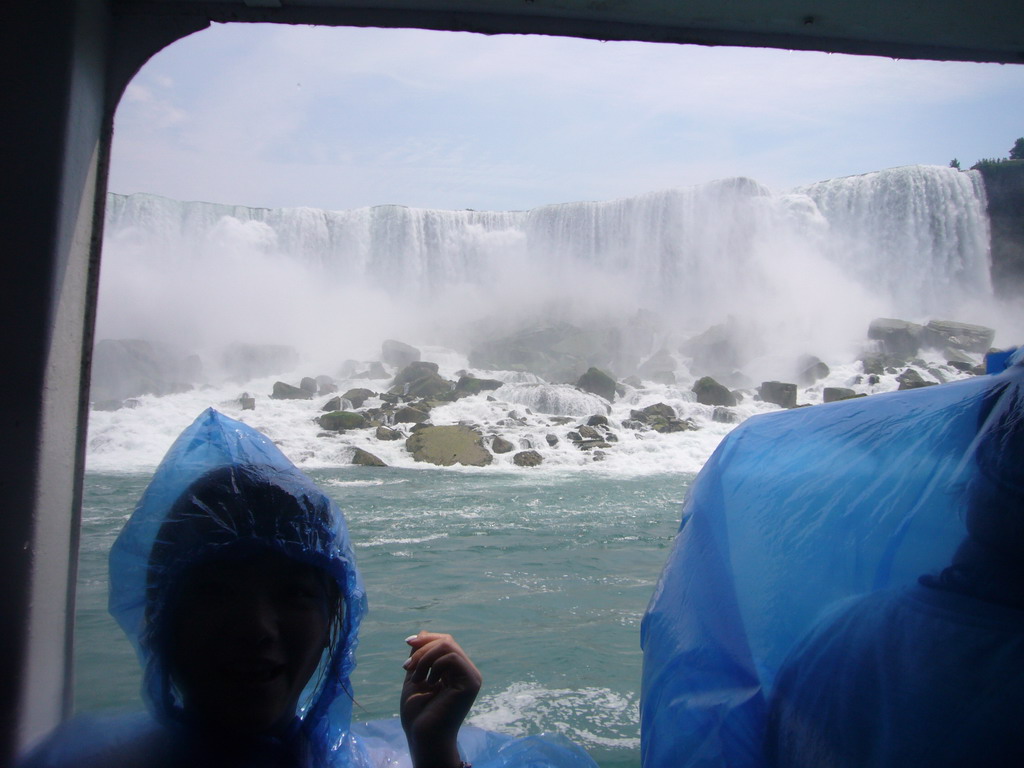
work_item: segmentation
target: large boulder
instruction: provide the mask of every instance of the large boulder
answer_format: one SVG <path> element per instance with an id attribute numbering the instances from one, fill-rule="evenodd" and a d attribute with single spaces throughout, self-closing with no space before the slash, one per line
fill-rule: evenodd
<path id="1" fill-rule="evenodd" d="M 166 344 L 134 339 L 120 340 L 101 340 L 94 346 L 90 395 L 94 401 L 122 400 L 148 394 L 157 396 L 190 390 L 203 379 L 202 364 L 198 357 Z"/>
<path id="2" fill-rule="evenodd" d="M 776 381 L 768 381 L 762 383 L 758 389 L 762 401 L 776 404 L 784 408 L 793 408 L 796 406 L 797 388 L 796 384 Z"/>
<path id="3" fill-rule="evenodd" d="M 390 377 L 388 373 L 381 362 L 377 361 L 372 361 L 367 371 L 352 375 L 352 379 L 371 379 L 375 380 L 386 379 Z"/>
<path id="4" fill-rule="evenodd" d="M 735 406 L 737 403 L 735 398 L 728 388 L 718 382 L 709 375 L 696 380 L 691 389 L 695 394 L 698 402 L 705 405 L 720 406 Z"/>
<path id="5" fill-rule="evenodd" d="M 359 448 L 355 448 L 351 462 L 354 465 L 378 467 L 385 467 L 388 465 L 374 454 Z"/>
<path id="6" fill-rule="evenodd" d="M 637 373 L 640 377 L 660 383 L 675 384 L 675 372 L 678 364 L 674 356 L 666 349 L 662 348 L 639 366 Z"/>
<path id="7" fill-rule="evenodd" d="M 461 397 L 475 395 L 485 391 L 492 391 L 498 389 L 503 385 L 503 381 L 492 379 L 485 379 L 477 378 L 469 375 L 465 375 L 460 377 L 454 388 L 454 393 L 457 397 Z"/>
<path id="8" fill-rule="evenodd" d="M 322 395 L 331 394 L 337 391 L 337 384 L 332 377 L 325 375 L 318 375 L 315 379 L 318 389 L 317 394 Z"/>
<path id="9" fill-rule="evenodd" d="M 831 372 L 829 366 L 814 355 L 804 355 L 797 362 L 797 375 L 798 383 L 803 386 L 809 386 L 821 379 L 827 378 Z"/>
<path id="10" fill-rule="evenodd" d="M 538 466 L 543 462 L 543 458 L 540 453 L 535 450 L 526 450 L 516 453 L 513 457 L 513 461 L 516 466 L 527 467 L 533 467 Z"/>
<path id="11" fill-rule="evenodd" d="M 377 394 L 370 389 L 362 388 L 352 388 L 345 392 L 341 397 L 352 403 L 352 407 L 357 409 L 361 407 L 367 399 L 373 397 Z"/>
<path id="12" fill-rule="evenodd" d="M 971 352 L 982 353 L 987 352 L 991 346 L 995 336 L 995 331 L 988 327 L 952 321 L 932 320 L 925 327 L 925 344 L 939 350 L 948 348 L 959 349 Z"/>
<path id="13" fill-rule="evenodd" d="M 923 378 L 918 371 L 912 368 L 908 368 L 896 377 L 899 384 L 898 390 L 907 390 L 936 385 L 936 382 L 928 381 Z"/>
<path id="14" fill-rule="evenodd" d="M 503 454 L 508 453 L 514 450 L 514 445 L 509 441 L 499 436 L 495 436 L 491 443 L 491 450 L 497 454 Z"/>
<path id="15" fill-rule="evenodd" d="M 917 355 L 925 335 L 925 328 L 918 324 L 898 319 L 888 318 L 876 318 L 869 323 L 868 338 L 879 342 L 883 354 L 898 360 L 907 360 Z"/>
<path id="16" fill-rule="evenodd" d="M 865 396 L 859 395 L 854 389 L 839 387 L 825 387 L 823 391 L 823 402 L 828 403 Z"/>
<path id="17" fill-rule="evenodd" d="M 458 464 L 470 466 L 487 466 L 493 461 L 493 456 L 483 445 L 483 435 L 473 428 L 461 425 L 446 425 L 444 426 L 425 426 L 413 433 L 406 441 L 406 448 L 416 461 L 443 466 Z"/>
<path id="18" fill-rule="evenodd" d="M 397 368 L 403 368 L 411 363 L 421 361 L 421 353 L 419 349 L 405 343 L 395 340 L 389 340 L 382 342 L 381 360 L 385 363 Z"/>
<path id="19" fill-rule="evenodd" d="M 606 373 L 595 367 L 591 367 L 580 377 L 576 384 L 580 389 L 604 398 L 610 402 L 614 400 L 615 396 L 615 381 Z"/>
<path id="20" fill-rule="evenodd" d="M 221 361 L 226 374 L 234 381 L 245 382 L 255 378 L 285 373 L 294 370 L 299 363 L 299 354 L 294 348 L 284 345 L 262 344 L 249 344 L 237 342 L 229 345 L 222 353 Z"/>
<path id="21" fill-rule="evenodd" d="M 280 381 L 276 381 L 273 386 L 273 390 L 270 396 L 272 399 L 293 400 L 310 400 L 313 396 L 309 391 Z"/>
<path id="22" fill-rule="evenodd" d="M 299 388 L 309 393 L 310 397 L 317 395 L 318 391 L 318 386 L 316 380 L 312 377 L 303 377 L 300 382 Z"/>
<path id="23" fill-rule="evenodd" d="M 363 414 L 355 411 L 334 411 L 320 416 L 317 420 L 320 426 L 325 430 L 338 431 L 363 428 L 367 426 L 367 420 Z"/>
<path id="24" fill-rule="evenodd" d="M 695 372 L 715 375 L 718 378 L 725 378 L 727 374 L 742 367 L 745 361 L 741 349 L 741 341 L 744 335 L 736 321 L 730 318 L 727 322 L 709 327 L 706 331 L 685 341 L 678 350 L 691 360 L 690 369 Z"/>
<path id="25" fill-rule="evenodd" d="M 399 440 L 406 436 L 399 430 L 389 428 L 382 425 L 377 427 L 375 436 L 378 440 L 387 441 Z"/>
<path id="26" fill-rule="evenodd" d="M 255 410 L 255 398 L 247 392 L 243 392 L 238 401 L 241 410 Z"/>
<path id="27" fill-rule="evenodd" d="M 420 424 L 429 420 L 429 413 L 424 410 L 410 406 L 403 406 L 395 411 L 393 418 L 395 423 L 409 423 Z"/>
<path id="28" fill-rule="evenodd" d="M 664 403 L 656 403 L 639 410 L 631 410 L 630 415 L 631 419 L 647 423 L 656 418 L 666 419 L 674 419 L 677 415 L 674 409 L 670 406 Z"/>

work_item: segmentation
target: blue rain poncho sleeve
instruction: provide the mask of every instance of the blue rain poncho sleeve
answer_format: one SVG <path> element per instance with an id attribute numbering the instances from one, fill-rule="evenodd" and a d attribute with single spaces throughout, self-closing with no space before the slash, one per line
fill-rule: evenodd
<path id="1" fill-rule="evenodd" d="M 641 752 L 643 768 L 684 768 L 688 766 L 761 767 L 764 763 L 764 738 L 772 688 L 781 665 L 797 641 L 814 626 L 823 613 L 854 596 L 915 585 L 919 577 L 945 569 L 965 534 L 963 515 L 965 485 L 973 468 L 973 452 L 983 436 L 982 404 L 996 399 L 999 407 L 1023 408 L 1024 351 L 1018 351 L 1000 374 L 911 391 L 872 396 L 751 418 L 727 437 L 699 474 L 684 505 L 683 522 L 642 624 Z"/>
<path id="2" fill-rule="evenodd" d="M 343 616 L 320 665 L 302 694 L 299 715 L 285 735 L 261 739 L 260 744 L 240 745 L 239 755 L 252 755 L 259 766 L 286 765 L 296 768 L 395 768 L 410 764 L 406 739 L 398 719 L 351 726 L 352 697 L 351 682 L 359 626 L 366 609 L 366 599 L 345 521 L 337 505 L 258 431 L 209 408 L 174 441 L 110 553 L 110 611 L 132 642 L 143 668 L 143 696 L 150 714 L 107 718 L 86 716 L 69 721 L 22 762 L 28 768 L 66 768 L 89 765 L 181 766 L 207 765 L 209 759 L 189 750 L 196 736 L 172 682 L 159 633 L 182 576 L 196 564 L 267 549 L 323 571 L 337 586 Z M 557 737 L 516 738 L 467 727 L 460 734 L 460 750 L 479 768 L 596 768 L 584 750 Z M 250 759 L 241 757 L 231 764 L 248 765 Z"/>

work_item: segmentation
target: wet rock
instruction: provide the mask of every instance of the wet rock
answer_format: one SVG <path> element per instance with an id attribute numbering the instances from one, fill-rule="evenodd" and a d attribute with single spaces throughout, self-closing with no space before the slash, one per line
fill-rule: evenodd
<path id="1" fill-rule="evenodd" d="M 980 353 L 986 352 L 991 346 L 995 336 L 995 330 L 984 326 L 941 320 L 932 320 L 925 327 L 924 338 L 926 345 L 938 349 L 951 348 Z"/>
<path id="2" fill-rule="evenodd" d="M 492 441 L 490 446 L 492 451 L 497 454 L 503 454 L 511 452 L 515 446 L 510 442 L 499 436 L 495 436 Z"/>
<path id="3" fill-rule="evenodd" d="M 830 372 L 829 366 L 815 356 L 811 355 L 806 355 L 801 357 L 797 364 L 798 370 L 797 380 L 803 386 L 808 386 L 812 385 L 816 382 L 829 376 Z"/>
<path id="4" fill-rule="evenodd" d="M 380 361 L 375 361 L 370 364 L 369 370 L 356 374 L 352 375 L 352 379 L 370 379 L 377 380 L 390 378 L 388 373 Z"/>
<path id="5" fill-rule="evenodd" d="M 854 390 L 849 388 L 835 387 L 825 387 L 823 391 L 823 402 L 827 403 L 865 396 L 867 395 L 859 394 Z"/>
<path id="6" fill-rule="evenodd" d="M 173 345 L 134 339 L 124 340 L 103 340 L 96 343 L 93 350 L 93 361 L 90 392 L 95 404 L 102 401 L 119 401 L 148 394 L 161 396 L 190 390 L 202 380 L 202 364 L 197 356 L 189 354 Z"/>
<path id="7" fill-rule="evenodd" d="M 406 436 L 399 430 L 392 429 L 382 425 L 377 427 L 375 436 L 378 440 L 387 441 L 392 441 L 402 439 Z"/>
<path id="8" fill-rule="evenodd" d="M 306 392 L 310 395 L 310 398 L 317 395 L 318 387 L 315 379 L 311 377 L 303 377 L 300 382 L 299 388 Z"/>
<path id="9" fill-rule="evenodd" d="M 741 368 L 745 362 L 741 357 L 739 340 L 745 335 L 737 322 L 731 319 L 725 323 L 709 327 L 706 331 L 689 339 L 680 346 L 680 352 L 692 360 L 690 367 L 692 371 L 704 372 L 715 375 Z"/>
<path id="10" fill-rule="evenodd" d="M 372 390 L 365 388 L 352 388 L 345 392 L 341 397 L 351 402 L 353 408 L 358 408 L 362 407 L 365 401 L 370 398 L 376 395 Z"/>
<path id="11" fill-rule="evenodd" d="M 255 410 L 255 398 L 247 392 L 245 392 L 239 397 L 238 402 L 242 410 Z"/>
<path id="12" fill-rule="evenodd" d="M 312 398 L 312 394 L 302 388 L 293 386 L 281 381 L 276 381 L 273 386 L 273 390 L 270 396 L 273 399 L 300 400 L 308 400 Z"/>
<path id="13" fill-rule="evenodd" d="M 388 339 L 382 343 L 381 354 L 381 358 L 383 362 L 400 369 L 405 367 L 412 363 L 417 362 L 421 360 L 421 353 L 419 349 L 405 343 L 395 340 Z"/>
<path id="14" fill-rule="evenodd" d="M 649 426 L 655 431 L 661 433 L 674 433 L 688 431 L 696 431 L 700 427 L 691 419 L 671 419 L 663 420 L 659 418 L 655 418 L 648 421 Z"/>
<path id="15" fill-rule="evenodd" d="M 574 443 L 578 443 L 584 439 L 579 432 L 575 431 L 571 431 L 566 434 L 567 439 Z"/>
<path id="16" fill-rule="evenodd" d="M 325 395 L 333 393 L 337 391 L 337 384 L 332 377 L 325 375 L 318 375 L 315 380 L 317 387 L 317 394 L 321 395 Z"/>
<path id="17" fill-rule="evenodd" d="M 739 422 L 739 416 L 733 411 L 726 407 L 716 406 L 713 411 L 712 416 L 712 422 L 731 424 Z"/>
<path id="18" fill-rule="evenodd" d="M 483 445 L 483 436 L 475 429 L 460 425 L 448 425 L 444 426 L 423 426 L 415 431 L 406 441 L 406 447 L 416 461 L 443 466 L 458 464 L 470 466 L 485 466 L 492 463 L 494 457 Z"/>
<path id="19" fill-rule="evenodd" d="M 577 386 L 584 391 L 594 394 L 604 398 L 610 402 L 614 400 L 615 396 L 615 381 L 606 373 L 595 367 L 591 367 L 577 380 Z"/>
<path id="20" fill-rule="evenodd" d="M 575 442 L 575 446 L 580 450 L 587 451 L 597 448 L 610 448 L 611 444 L 599 439 L 588 439 Z"/>
<path id="21" fill-rule="evenodd" d="M 586 425 L 578 427 L 578 433 L 583 440 L 602 439 L 602 434 L 596 429 Z"/>
<path id="22" fill-rule="evenodd" d="M 359 448 L 355 448 L 351 462 L 354 465 L 378 467 L 384 467 L 388 465 L 380 459 L 380 458 L 369 452 Z"/>
<path id="23" fill-rule="evenodd" d="M 627 419 L 620 422 L 623 428 L 634 430 L 644 430 L 648 428 L 646 422 L 636 419 Z"/>
<path id="24" fill-rule="evenodd" d="M 552 433 L 548 433 L 545 437 L 546 442 L 550 447 L 554 447 L 559 443 L 559 439 L 556 435 Z"/>
<path id="25" fill-rule="evenodd" d="M 631 419 L 647 423 L 653 418 L 658 418 L 667 420 L 676 418 L 676 412 L 672 407 L 664 403 L 656 403 L 639 410 L 631 410 L 630 415 Z"/>
<path id="26" fill-rule="evenodd" d="M 877 318 L 871 321 L 868 331 L 868 338 L 879 342 L 883 354 L 897 360 L 904 361 L 918 354 L 925 332 L 924 327 L 918 324 L 902 320 L 889 318 Z"/>
<path id="27" fill-rule="evenodd" d="M 428 362 L 414 362 L 402 369 L 396 376 L 389 393 L 404 395 L 411 397 L 439 397 L 449 394 L 453 389 L 453 384 L 439 375 L 437 363 Z"/>
<path id="28" fill-rule="evenodd" d="M 475 395 L 485 391 L 492 391 L 501 387 L 503 382 L 493 379 L 482 379 L 471 376 L 464 375 L 459 378 L 454 389 L 454 394 L 460 397 Z"/>
<path id="29" fill-rule="evenodd" d="M 405 406 L 398 409 L 394 412 L 393 419 L 394 423 L 413 423 L 418 424 L 426 422 L 429 418 L 429 413 L 423 410 L 409 406 Z"/>
<path id="30" fill-rule="evenodd" d="M 797 388 L 796 384 L 774 381 L 762 382 L 762 385 L 757 389 L 762 401 L 777 404 L 784 408 L 792 408 L 796 407 Z"/>
<path id="31" fill-rule="evenodd" d="M 935 385 L 935 382 L 931 382 L 924 380 L 922 376 L 917 371 L 912 368 L 908 368 L 896 377 L 899 382 L 899 390 L 907 390 L 925 387 Z"/>
<path id="32" fill-rule="evenodd" d="M 516 453 L 513 457 L 513 462 L 516 466 L 527 467 L 532 467 L 539 466 L 543 461 L 541 454 L 534 450 L 527 450 Z"/>
<path id="33" fill-rule="evenodd" d="M 318 424 L 325 430 L 337 431 L 362 428 L 367 426 L 367 422 L 365 416 L 361 413 L 350 411 L 341 411 L 340 410 L 321 415 L 317 420 Z"/>
<path id="34" fill-rule="evenodd" d="M 589 417 L 586 424 L 591 427 L 609 427 L 609 422 L 607 416 L 599 414 L 596 414 Z"/>
<path id="35" fill-rule="evenodd" d="M 720 406 L 733 406 L 737 404 L 734 396 L 727 388 L 708 375 L 697 380 L 690 389 L 695 393 L 698 402 L 705 405 Z"/>

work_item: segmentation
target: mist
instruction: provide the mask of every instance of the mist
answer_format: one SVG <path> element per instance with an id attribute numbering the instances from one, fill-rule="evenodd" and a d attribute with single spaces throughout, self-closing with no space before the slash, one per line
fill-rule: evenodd
<path id="1" fill-rule="evenodd" d="M 613 375 L 628 376 L 643 359 L 663 349 L 672 353 L 690 376 L 702 375 L 684 353 L 686 341 L 718 325 L 728 329 L 734 358 L 715 367 L 737 364 L 753 380 L 790 378 L 799 355 L 813 354 L 827 361 L 850 361 L 860 352 L 870 319 L 885 316 L 920 321 L 939 317 L 995 327 L 998 343 L 1018 341 L 1024 326 L 1020 310 L 992 297 L 984 191 L 976 174 L 935 167 L 909 167 L 835 180 L 780 194 L 742 178 L 604 202 L 568 203 L 519 212 L 443 211 L 386 206 L 332 212 L 315 209 L 257 209 L 205 203 L 183 203 L 147 195 L 111 196 L 107 214 L 96 339 L 138 338 L 171 344 L 202 357 L 206 376 L 216 378 L 223 348 L 234 342 L 290 345 L 309 369 L 333 375 L 345 360 L 377 360 L 383 339 L 446 347 L 466 354 L 490 340 L 553 323 L 616 331 L 622 347 Z"/>

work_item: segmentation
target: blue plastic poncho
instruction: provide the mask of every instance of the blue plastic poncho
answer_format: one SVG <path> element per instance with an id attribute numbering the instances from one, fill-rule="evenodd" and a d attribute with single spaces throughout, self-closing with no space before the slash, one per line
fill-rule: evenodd
<path id="1" fill-rule="evenodd" d="M 359 624 L 367 606 L 345 522 L 336 504 L 259 432 L 210 408 L 181 434 L 169 450 L 110 553 L 110 611 L 133 643 L 144 669 L 143 694 L 152 717 L 133 716 L 110 719 L 76 718 L 63 726 L 24 760 L 26 768 L 65 768 L 82 765 L 165 765 L 166 755 L 189 741 L 190 731 L 162 652 L 161 626 L 183 575 L 196 565 L 268 549 L 327 573 L 336 585 L 345 611 L 321 670 L 314 674 L 302 698 L 301 720 L 287 738 L 301 737 L 302 751 L 298 758 L 288 744 L 263 743 L 245 753 L 259 765 L 331 766 L 335 768 L 401 767 L 410 765 L 405 736 L 398 719 L 351 725 L 352 692 L 350 686 Z M 512 737 L 465 726 L 458 735 L 461 752 L 479 768 L 596 768 L 583 749 L 557 736 Z M 191 766 L 203 768 L 210 758 L 185 751 Z"/>
<path id="2" fill-rule="evenodd" d="M 846 401 L 752 418 L 726 438 L 699 475 L 684 506 L 682 526 L 642 624 L 644 659 L 641 705 L 642 765 L 646 768 L 681 768 L 687 766 L 762 766 L 768 702 L 777 673 L 792 648 L 828 608 L 856 595 L 916 584 L 920 576 L 944 570 L 965 535 L 963 513 L 966 482 L 975 470 L 975 451 L 991 450 L 997 441 L 985 438 L 987 428 L 1008 408 L 1024 408 L 1024 352 L 1013 354 L 1004 373 L 939 386 Z"/>

